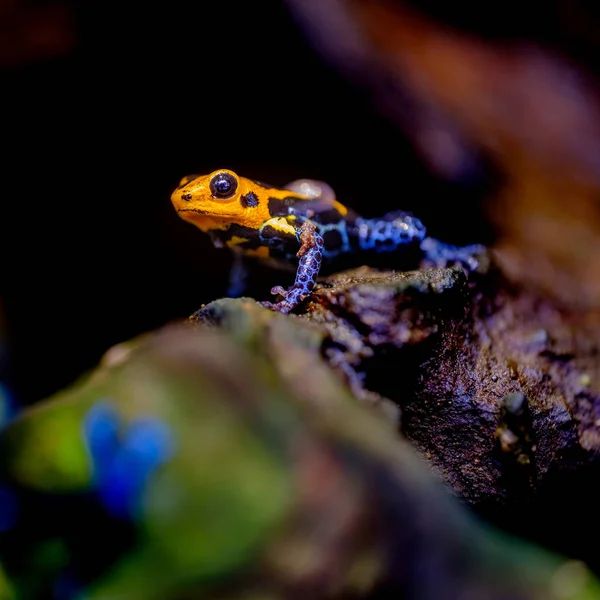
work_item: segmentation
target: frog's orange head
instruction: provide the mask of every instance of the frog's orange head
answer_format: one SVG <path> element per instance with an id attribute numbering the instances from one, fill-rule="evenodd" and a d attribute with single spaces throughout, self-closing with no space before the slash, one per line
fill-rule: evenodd
<path id="1" fill-rule="evenodd" d="M 269 218 L 268 202 L 269 194 L 267 188 L 248 179 L 239 176 L 231 170 L 221 169 L 207 175 L 201 176 L 193 175 L 185 177 L 181 180 L 179 187 L 172 193 L 171 200 L 180 217 L 205 231 L 213 229 L 227 229 L 232 223 L 257 229 Z"/>

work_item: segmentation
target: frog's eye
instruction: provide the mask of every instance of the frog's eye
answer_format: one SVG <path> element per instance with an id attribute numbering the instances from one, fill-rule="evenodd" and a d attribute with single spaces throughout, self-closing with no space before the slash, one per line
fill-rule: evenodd
<path id="1" fill-rule="evenodd" d="M 210 189 L 214 198 L 226 199 L 232 197 L 235 193 L 238 187 L 238 183 L 235 177 L 228 173 L 219 173 L 212 178 L 210 182 Z"/>

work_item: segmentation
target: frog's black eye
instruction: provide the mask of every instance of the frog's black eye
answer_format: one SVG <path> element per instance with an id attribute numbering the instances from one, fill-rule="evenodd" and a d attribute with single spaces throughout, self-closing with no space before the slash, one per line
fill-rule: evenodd
<path id="1" fill-rule="evenodd" d="M 238 187 L 238 183 L 235 177 L 228 173 L 219 173 L 212 178 L 210 182 L 210 189 L 214 198 L 226 199 L 232 197 L 235 193 Z"/>

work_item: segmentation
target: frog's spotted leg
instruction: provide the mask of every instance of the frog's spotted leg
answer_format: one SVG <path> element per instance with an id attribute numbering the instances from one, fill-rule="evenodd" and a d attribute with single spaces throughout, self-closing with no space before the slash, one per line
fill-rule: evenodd
<path id="1" fill-rule="evenodd" d="M 486 252 L 485 246 L 476 244 L 460 247 L 450 245 L 430 237 L 426 237 L 421 243 L 420 247 L 424 254 L 422 266 L 427 267 L 447 267 L 455 265 L 461 266 L 468 271 L 474 271 L 478 269 L 481 263 L 482 258 Z"/>
<path id="2" fill-rule="evenodd" d="M 276 303 L 268 302 L 261 302 L 261 305 L 276 311 L 286 314 L 292 310 L 303 300 L 309 296 L 315 284 L 322 261 L 323 238 L 317 233 L 315 224 L 309 221 L 305 221 L 300 230 L 300 237 L 301 247 L 297 254 L 299 262 L 294 284 L 286 291 L 280 286 L 272 287 L 271 294 L 280 295 L 284 298 Z"/>
<path id="3" fill-rule="evenodd" d="M 234 257 L 229 276 L 227 292 L 226 293 L 229 298 L 238 298 L 244 295 L 248 282 L 248 270 L 244 255 L 239 252 L 234 252 Z"/>
<path id="4" fill-rule="evenodd" d="M 426 230 L 422 222 L 410 213 L 398 210 L 389 213 L 380 218 L 366 219 L 358 217 L 355 222 L 357 227 L 358 243 L 361 250 L 369 250 L 377 252 L 394 252 L 400 247 L 422 242 L 426 234 Z"/>

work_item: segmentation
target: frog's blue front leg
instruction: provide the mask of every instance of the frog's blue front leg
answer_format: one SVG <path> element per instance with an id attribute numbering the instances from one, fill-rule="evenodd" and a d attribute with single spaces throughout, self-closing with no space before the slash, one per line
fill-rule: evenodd
<path id="1" fill-rule="evenodd" d="M 229 276 L 228 287 L 226 293 L 227 296 L 231 298 L 238 298 L 242 296 L 246 290 L 248 281 L 248 269 L 243 255 L 238 252 L 234 252 L 234 257 Z"/>
<path id="2" fill-rule="evenodd" d="M 301 227 L 300 236 L 301 247 L 297 254 L 299 262 L 294 284 L 286 291 L 280 286 L 272 287 L 271 294 L 284 296 L 282 300 L 275 303 L 261 301 L 261 305 L 285 314 L 288 313 L 310 294 L 314 286 L 320 269 L 324 242 L 322 236 L 317 233 L 315 224 L 307 220 Z"/>

